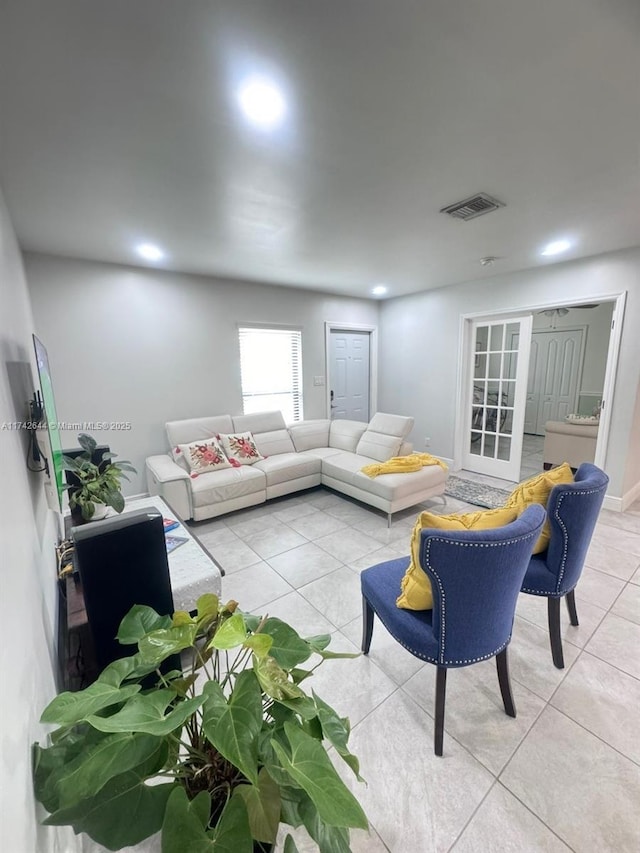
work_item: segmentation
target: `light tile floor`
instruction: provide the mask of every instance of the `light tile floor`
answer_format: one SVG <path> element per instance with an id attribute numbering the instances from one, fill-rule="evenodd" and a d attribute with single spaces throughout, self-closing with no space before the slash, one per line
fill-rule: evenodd
<path id="1" fill-rule="evenodd" d="M 640 761 L 638 723 L 640 695 L 640 501 L 624 514 L 602 511 L 576 594 L 580 627 L 572 628 L 563 609 L 566 669 L 559 671 L 552 664 L 546 625 L 546 600 L 522 595 L 519 600 L 510 652 L 511 673 L 518 715 L 514 720 L 504 714 L 492 661 L 452 672 L 449 677 L 443 759 L 433 755 L 434 668 L 405 652 L 376 621 L 370 656 L 327 662 L 314 677 L 314 689 L 353 723 L 351 746 L 360 759 L 366 787 L 344 773 L 344 778 L 366 808 L 372 831 L 352 834 L 353 853 L 399 853 L 515 851 L 636 851 L 640 849 Z M 406 554 L 417 508 L 396 515 L 390 530 L 383 514 L 322 488 L 191 526 L 193 531 L 226 569 L 223 597 L 237 599 L 243 608 L 283 617 L 303 635 L 331 632 L 336 650 L 358 651 L 361 631 L 359 572 L 372 564 Z M 435 512 L 466 510 L 466 504 L 448 499 L 424 504 Z M 316 849 L 298 838 L 301 853 Z"/>

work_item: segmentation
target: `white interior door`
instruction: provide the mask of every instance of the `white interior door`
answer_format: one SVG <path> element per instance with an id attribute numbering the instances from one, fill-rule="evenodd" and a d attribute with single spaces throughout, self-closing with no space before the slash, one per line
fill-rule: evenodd
<path id="1" fill-rule="evenodd" d="M 466 436 L 462 462 L 464 469 L 514 481 L 519 480 L 527 385 L 527 378 L 532 322 L 532 317 L 528 315 L 507 320 L 473 321 L 470 326 L 470 350 L 471 356 L 466 379 Z"/>
<path id="2" fill-rule="evenodd" d="M 544 436 L 544 425 L 549 420 L 562 420 L 576 408 L 578 386 L 582 370 L 583 344 L 583 329 L 561 329 L 545 331 L 534 331 L 532 337 L 524 432 Z"/>
<path id="3" fill-rule="evenodd" d="M 368 422 L 370 418 L 369 390 L 370 386 L 370 332 L 332 330 L 330 334 L 330 389 L 331 417 Z"/>

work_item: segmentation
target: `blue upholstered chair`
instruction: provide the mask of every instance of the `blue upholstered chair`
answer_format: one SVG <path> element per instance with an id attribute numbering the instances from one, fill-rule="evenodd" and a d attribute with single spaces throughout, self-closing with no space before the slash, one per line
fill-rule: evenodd
<path id="1" fill-rule="evenodd" d="M 573 483 L 553 487 L 547 505 L 547 513 L 551 530 L 550 542 L 546 551 L 532 557 L 522 585 L 522 592 L 547 598 L 550 641 L 553 661 L 557 668 L 564 668 L 564 662 L 561 635 L 560 600 L 565 597 L 571 623 L 574 627 L 579 625 L 575 602 L 574 591 L 580 577 L 593 532 L 603 501 L 609 479 L 603 471 L 591 463 L 583 463 L 577 470 Z"/>
<path id="2" fill-rule="evenodd" d="M 446 681 L 447 669 L 466 666 L 495 656 L 500 688 L 506 715 L 515 717 L 516 713 L 508 676 L 507 646 L 510 642 L 516 602 L 533 548 L 545 519 L 544 509 L 537 504 L 525 510 L 517 520 L 500 528 L 480 531 L 449 531 L 426 529 L 421 532 L 420 565 L 430 578 L 434 603 L 433 610 L 414 611 L 397 608 L 396 600 L 400 593 L 401 580 L 409 563 L 409 557 L 393 560 L 366 569 L 361 575 L 363 602 L 363 627 L 362 650 L 366 655 L 370 647 L 375 613 L 395 639 L 412 654 L 437 666 L 434 748 L 436 755 L 442 756 Z"/>

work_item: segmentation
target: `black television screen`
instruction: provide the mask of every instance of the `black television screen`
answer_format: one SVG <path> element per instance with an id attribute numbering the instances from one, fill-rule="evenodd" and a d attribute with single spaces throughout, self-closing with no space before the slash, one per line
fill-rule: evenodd
<path id="1" fill-rule="evenodd" d="M 63 456 L 58 419 L 56 410 L 47 350 L 34 333 L 33 337 L 36 361 L 44 410 L 43 419 L 47 429 L 50 451 L 48 457 L 49 473 L 55 495 L 54 501 L 57 497 L 57 507 L 51 507 L 62 512 L 62 499 L 64 488 Z"/>

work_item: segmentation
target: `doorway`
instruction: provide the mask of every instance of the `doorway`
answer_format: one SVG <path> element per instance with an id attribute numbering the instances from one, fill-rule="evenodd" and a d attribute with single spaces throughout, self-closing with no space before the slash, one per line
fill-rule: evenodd
<path id="1" fill-rule="evenodd" d="M 544 436 L 544 426 L 547 421 L 562 420 L 576 409 L 579 384 L 582 375 L 586 327 L 578 328 L 555 329 L 547 331 L 533 329 L 530 352 L 527 394 L 525 411 L 524 432 L 533 435 Z"/>
<path id="2" fill-rule="evenodd" d="M 584 415 L 591 415 L 595 410 L 601 413 L 594 461 L 597 466 L 604 468 L 608 440 L 618 357 L 622 331 L 626 294 L 622 293 L 594 295 L 591 302 L 586 304 L 578 299 L 571 302 L 531 305 L 526 308 L 533 320 L 533 330 L 554 331 L 562 325 L 569 326 L 569 320 L 561 323 L 559 319 L 572 312 L 570 320 L 573 328 L 590 323 L 584 317 L 595 316 L 595 308 L 601 312 L 601 331 L 598 347 L 588 346 L 596 337 L 591 326 L 583 334 L 584 355 L 576 397 L 572 410 Z M 475 357 L 474 324 L 511 321 L 511 312 L 497 313 L 493 315 L 461 315 L 461 343 L 457 390 L 457 407 L 453 465 L 453 470 L 465 469 L 479 473 L 486 473 L 468 453 L 468 447 L 473 401 L 473 385 Z M 541 470 L 543 438 L 533 434 L 524 435 L 523 420 L 521 439 L 523 454 L 521 471 L 508 479 L 515 481 L 529 474 L 525 467 L 535 462 L 537 472 Z M 528 370 L 521 382 L 527 388 Z M 505 479 L 505 474 L 493 474 Z"/>
<path id="3" fill-rule="evenodd" d="M 349 419 L 367 423 L 376 409 L 375 389 L 376 359 L 376 330 L 372 327 L 353 326 L 347 327 L 326 323 L 327 391 L 327 404 L 328 416 L 333 419 Z"/>

